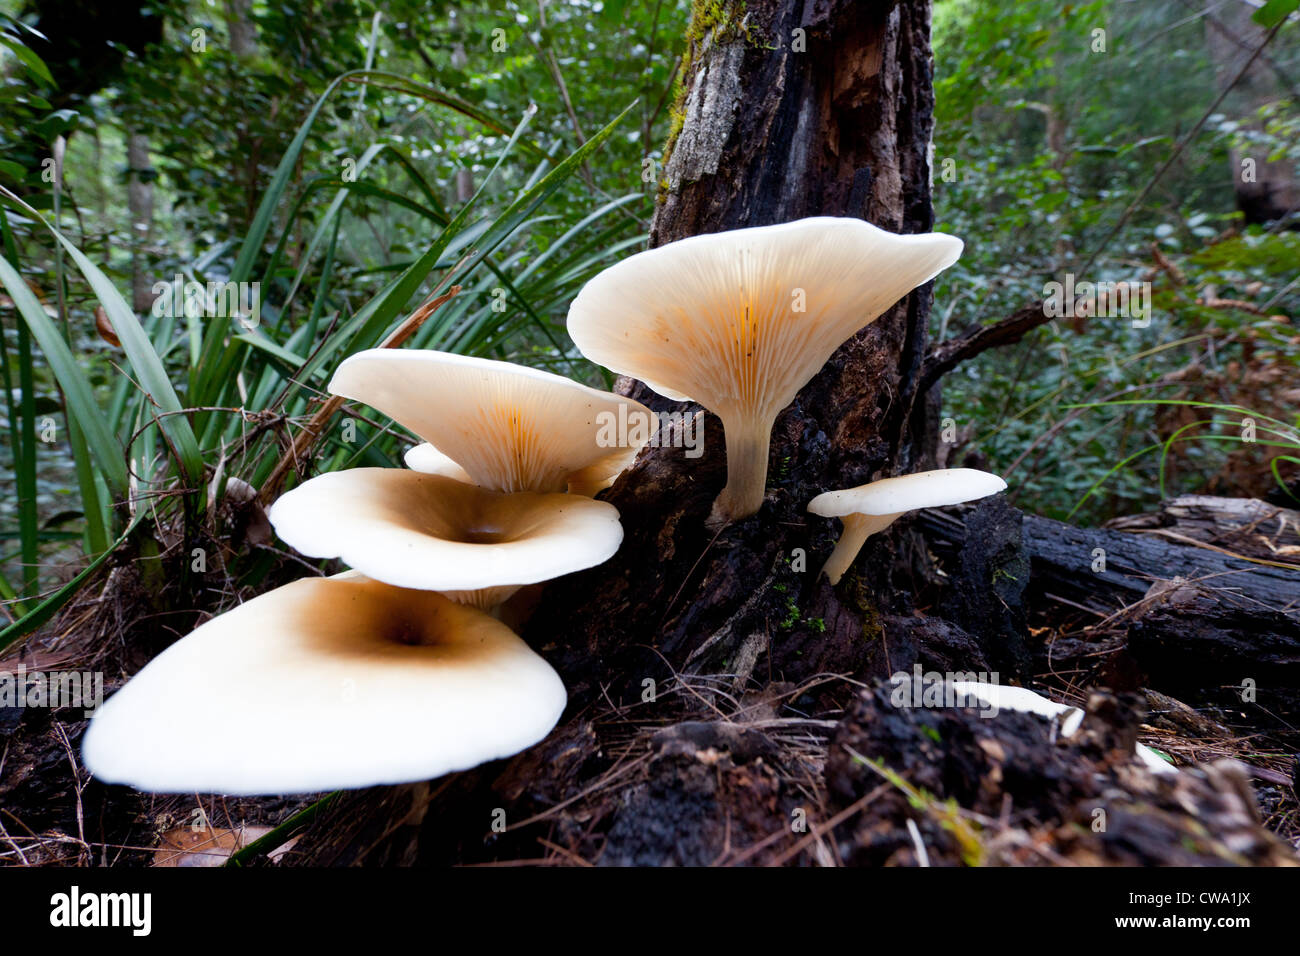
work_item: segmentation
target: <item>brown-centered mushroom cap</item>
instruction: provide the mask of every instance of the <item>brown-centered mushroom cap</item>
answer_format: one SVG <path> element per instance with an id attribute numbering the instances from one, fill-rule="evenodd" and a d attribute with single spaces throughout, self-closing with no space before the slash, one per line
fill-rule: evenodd
<path id="1" fill-rule="evenodd" d="M 542 739 L 558 721 L 566 702 L 565 688 L 552 668 L 499 620 L 431 592 L 393 588 L 351 572 L 334 578 L 304 579 L 267 593 L 209 621 L 159 655 L 101 707 L 89 723 L 83 747 L 85 765 L 100 779 L 149 791 L 254 794 L 310 792 L 424 780 L 516 753 Z"/>
<path id="2" fill-rule="evenodd" d="M 604 562 L 617 551 L 623 536 L 617 508 L 607 503 L 564 493 L 497 492 L 444 477 L 396 468 L 358 468 L 323 474 L 286 493 L 272 505 L 268 516 L 278 535 L 301 553 L 316 558 L 338 558 L 369 577 L 397 587 L 436 590 L 482 607 L 495 606 L 523 585 L 545 581 Z"/>

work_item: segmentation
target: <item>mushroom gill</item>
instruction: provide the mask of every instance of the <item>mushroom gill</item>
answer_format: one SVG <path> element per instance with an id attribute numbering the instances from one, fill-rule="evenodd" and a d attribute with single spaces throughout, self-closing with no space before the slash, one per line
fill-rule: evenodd
<path id="1" fill-rule="evenodd" d="M 433 446 L 433 451 L 414 452 L 414 466 L 449 474 L 448 461 L 466 472 L 475 484 L 498 491 L 563 492 L 572 474 L 589 475 L 593 468 L 607 476 L 626 468 L 644 443 L 609 442 L 605 421 L 636 416 L 652 418 L 654 414 L 634 400 L 585 386 L 559 375 L 514 364 L 435 351 L 375 349 L 349 356 L 335 372 L 328 390 L 377 408 Z"/>
<path id="2" fill-rule="evenodd" d="M 580 351 L 592 361 L 637 378 L 668 398 L 695 401 L 717 414 L 724 423 L 729 480 L 714 505 L 712 523 L 722 523 L 755 513 L 761 506 L 765 488 L 771 430 L 776 417 L 844 342 L 876 319 L 913 288 L 933 278 L 959 258 L 963 242 L 945 234 L 894 235 L 855 218 L 816 217 L 789 223 L 692 237 L 639 253 L 606 269 L 585 285 L 570 307 L 567 330 Z"/>

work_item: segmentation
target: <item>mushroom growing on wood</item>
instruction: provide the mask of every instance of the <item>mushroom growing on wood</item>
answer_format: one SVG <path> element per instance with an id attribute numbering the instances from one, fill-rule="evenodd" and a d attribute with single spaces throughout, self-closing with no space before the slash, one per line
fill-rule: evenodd
<path id="1" fill-rule="evenodd" d="M 572 475 L 585 482 L 592 469 L 609 476 L 627 467 L 650 437 L 653 413 L 634 400 L 585 386 L 558 375 L 514 364 L 435 351 L 376 349 L 353 354 L 340 365 L 328 386 L 331 392 L 375 407 L 432 445 L 438 454 L 463 469 L 478 486 L 501 491 L 563 492 Z M 646 427 L 634 429 L 639 441 L 608 441 L 612 431 L 606 425 L 610 421 L 636 421 Z M 433 458 L 423 450 L 415 455 L 418 462 Z M 439 473 L 448 474 L 445 463 L 438 459 Z"/>
<path id="2" fill-rule="evenodd" d="M 570 307 L 567 330 L 580 351 L 592 361 L 634 377 L 669 399 L 696 401 L 723 419 L 729 480 L 713 507 L 713 524 L 755 514 L 764 498 L 771 431 L 776 417 L 846 340 L 879 317 L 902 297 L 955 262 L 963 248 L 961 240 L 944 234 L 894 235 L 858 219 L 819 217 L 783 224 L 691 237 L 637 254 L 606 269 L 585 285 Z"/>
<path id="3" fill-rule="evenodd" d="M 951 683 L 958 695 L 975 697 L 992 708 L 1017 712 L 1031 713 L 1050 719 L 1061 718 L 1060 732 L 1063 737 L 1072 737 L 1083 721 L 1084 713 L 1080 708 L 1055 702 L 1026 688 L 1014 687 L 977 681 L 955 681 Z M 1136 756 L 1152 773 L 1177 773 L 1176 769 L 1149 747 L 1136 743 Z"/>
<path id="4" fill-rule="evenodd" d="M 86 766 L 99 779 L 150 791 L 249 794 L 308 792 L 425 780 L 519 752 L 547 736 L 566 705 L 566 692 L 556 672 L 500 621 L 429 591 L 397 589 L 350 572 L 336 577 L 300 580 L 265 594 L 207 622 L 159 655 L 100 708 L 89 724 L 82 749 Z"/>
<path id="5" fill-rule="evenodd" d="M 843 531 L 830 557 L 822 569 L 832 585 L 836 585 L 870 536 L 888 527 L 904 513 L 917 509 L 952 505 L 996 494 L 1006 488 L 1006 482 L 1000 477 L 974 469 L 956 468 L 922 472 L 875 481 L 848 489 L 823 493 L 810 501 L 806 510 L 821 517 L 840 517 L 843 522 Z"/>
<path id="6" fill-rule="evenodd" d="M 281 538 L 301 553 L 314 558 L 338 558 L 367 576 L 395 587 L 440 591 L 456 600 L 488 609 L 499 604 L 522 586 L 542 582 L 605 562 L 616 552 L 624 535 L 615 506 L 570 494 L 521 492 L 508 495 L 440 476 L 395 468 L 358 468 L 323 474 L 280 496 L 267 516 Z"/>

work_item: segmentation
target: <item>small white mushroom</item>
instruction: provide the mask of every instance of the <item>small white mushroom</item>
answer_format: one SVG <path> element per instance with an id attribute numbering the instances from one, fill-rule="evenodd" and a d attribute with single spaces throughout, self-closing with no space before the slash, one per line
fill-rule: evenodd
<path id="1" fill-rule="evenodd" d="M 426 462 L 441 474 L 452 474 L 443 458 L 462 469 L 476 484 L 492 490 L 562 492 L 575 472 L 584 482 L 592 469 L 611 476 L 626 468 L 651 436 L 649 427 L 629 429 L 621 436 L 610 422 L 650 423 L 654 414 L 634 400 L 592 388 L 548 372 L 504 362 L 426 350 L 376 349 L 353 354 L 340 365 L 329 385 L 330 392 L 374 406 L 433 446 L 439 458 L 426 451 L 417 452 L 415 468 Z"/>
<path id="2" fill-rule="evenodd" d="M 332 578 L 305 579 L 271 591 L 209 621 L 159 655 L 100 708 L 88 726 L 83 747 L 84 764 L 101 780 L 158 792 L 257 794 L 310 792 L 424 780 L 517 753 L 544 738 L 558 721 L 567 700 L 563 684 L 553 669 L 500 621 L 429 591 L 396 589 L 351 572 Z"/>
<path id="3" fill-rule="evenodd" d="M 323 474 L 282 495 L 270 509 L 269 518 L 279 536 L 301 553 L 314 558 L 337 558 L 371 578 L 398 587 L 441 591 L 457 600 L 486 608 L 498 605 L 522 586 L 544 581 L 603 563 L 618 550 L 623 532 L 615 506 L 576 495 L 496 492 L 441 476 L 394 468 L 358 468 Z"/>
<path id="4" fill-rule="evenodd" d="M 806 510 L 821 517 L 840 517 L 843 522 L 843 531 L 831 555 L 822 570 L 832 585 L 837 584 L 870 536 L 885 529 L 904 513 L 917 509 L 952 505 L 996 494 L 1006 488 L 1006 482 L 1000 477 L 974 469 L 958 468 L 922 472 L 880 480 L 847 489 L 823 493 L 810 501 Z"/>
<path id="5" fill-rule="evenodd" d="M 902 297 L 955 262 L 963 248 L 961 240 L 944 234 L 894 235 L 858 219 L 819 217 L 783 224 L 691 237 L 634 255 L 606 269 L 586 284 L 570 306 L 567 325 L 571 338 L 587 359 L 636 378 L 671 399 L 696 401 L 723 419 L 729 480 L 714 506 L 711 523 L 722 523 L 758 512 L 764 498 L 771 431 L 776 417 L 847 339 L 882 315 Z"/>
<path id="6" fill-rule="evenodd" d="M 1060 732 L 1063 737 L 1071 737 L 1080 727 L 1085 713 L 1080 708 L 1056 702 L 1025 688 L 974 681 L 955 681 L 951 684 L 958 695 L 974 697 L 993 709 L 1036 714 L 1050 720 L 1061 718 Z M 1136 747 L 1136 756 L 1152 773 L 1177 773 L 1176 769 L 1150 748 L 1138 743 Z"/>

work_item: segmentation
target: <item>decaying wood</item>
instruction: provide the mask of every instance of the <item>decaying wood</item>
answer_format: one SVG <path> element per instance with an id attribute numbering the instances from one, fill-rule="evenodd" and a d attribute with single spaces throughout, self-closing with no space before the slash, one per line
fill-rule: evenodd
<path id="1" fill-rule="evenodd" d="M 1153 775 L 1132 758 L 1140 700 L 1098 694 L 1089 699 L 1084 724 L 1071 738 L 1062 739 L 1048 723 L 1028 715 L 1003 713 L 986 720 L 971 710 L 892 707 L 885 689 L 861 696 L 832 736 L 825 772 L 833 808 L 848 807 L 865 800 L 866 809 L 835 828 L 835 852 L 846 863 L 862 865 L 916 865 L 923 851 L 930 865 L 1300 865 L 1292 849 L 1260 826 L 1246 768 L 1227 760 L 1174 775 Z"/>
<path id="2" fill-rule="evenodd" d="M 1265 560 L 1279 564 L 1293 564 L 1300 570 L 1300 512 L 1256 499 L 1228 498 L 1205 495 L 1185 495 L 1164 501 L 1156 513 L 1122 516 L 1105 523 L 1107 528 L 1161 536 L 1171 541 L 1199 542 L 1247 557 Z"/>
<path id="3" fill-rule="evenodd" d="M 1192 535 L 1239 535 L 1261 518 L 1276 532 L 1286 511 L 1254 500 L 1226 503 L 1224 499 L 1188 496 L 1165 503 L 1160 515 L 1187 517 L 1190 523 L 1181 541 L 1139 532 L 1076 528 L 1047 518 L 1024 516 L 1022 545 L 1030 568 L 1026 599 L 1040 605 L 1056 602 L 1089 612 L 1085 636 L 1058 641 L 1051 649 L 1052 670 L 1068 670 L 1077 660 L 1088 659 L 1112 681 L 1124 682 L 1123 671 L 1137 667 L 1141 684 L 1163 691 L 1213 700 L 1222 688 L 1268 688 L 1269 705 L 1284 723 L 1300 715 L 1300 567 L 1253 562 L 1198 543 Z M 926 512 L 919 518 L 936 553 L 954 554 L 972 533 L 958 516 L 941 512 Z"/>
<path id="4" fill-rule="evenodd" d="M 1190 528 L 1181 541 L 1162 535 L 1103 529 L 1082 529 L 1043 517 L 1024 515 L 1024 547 L 1031 561 L 1035 586 L 1046 593 L 1065 597 L 1103 617 L 1146 597 L 1154 584 L 1179 578 L 1190 587 L 1249 602 L 1262 611 L 1270 610 L 1300 621 L 1300 568 L 1289 567 L 1285 562 L 1261 563 L 1199 545 Z M 960 520 L 948 513 L 931 511 L 919 516 L 937 550 L 949 551 L 965 540 L 965 530 Z"/>
<path id="5" fill-rule="evenodd" d="M 819 595 L 813 573 L 831 544 L 832 523 L 806 515 L 806 502 L 825 489 L 859 484 L 879 474 L 918 468 L 928 455 L 926 403 L 916 396 L 929 312 L 929 291 L 921 289 L 844 346 L 777 421 L 772 442 L 768 503 L 760 513 L 710 536 L 702 524 L 725 476 L 721 422 L 705 415 L 703 458 L 685 459 L 682 448 L 650 448 L 604 497 L 619 508 L 626 537 L 618 556 L 602 567 L 549 586 L 525 636 L 554 651 L 551 657 L 580 701 L 588 689 L 615 682 L 638 687 L 644 678 L 664 679 L 682 667 L 697 673 L 723 669 L 787 617 L 786 601 L 826 603 L 823 616 L 846 613 L 834 598 Z M 932 226 L 927 158 L 932 108 L 927 4 L 919 2 L 863 4 L 837 0 L 808 4 L 791 0 L 722 4 L 728 12 L 701 42 L 685 87 L 686 123 L 667 164 L 668 187 L 655 217 L 652 242 L 815 215 L 858 216 L 895 232 L 924 232 Z M 618 387 L 659 409 L 672 403 L 625 379 Z M 810 573 L 789 571 L 794 548 L 805 549 Z M 807 52 L 792 50 L 796 30 L 806 31 Z"/>

